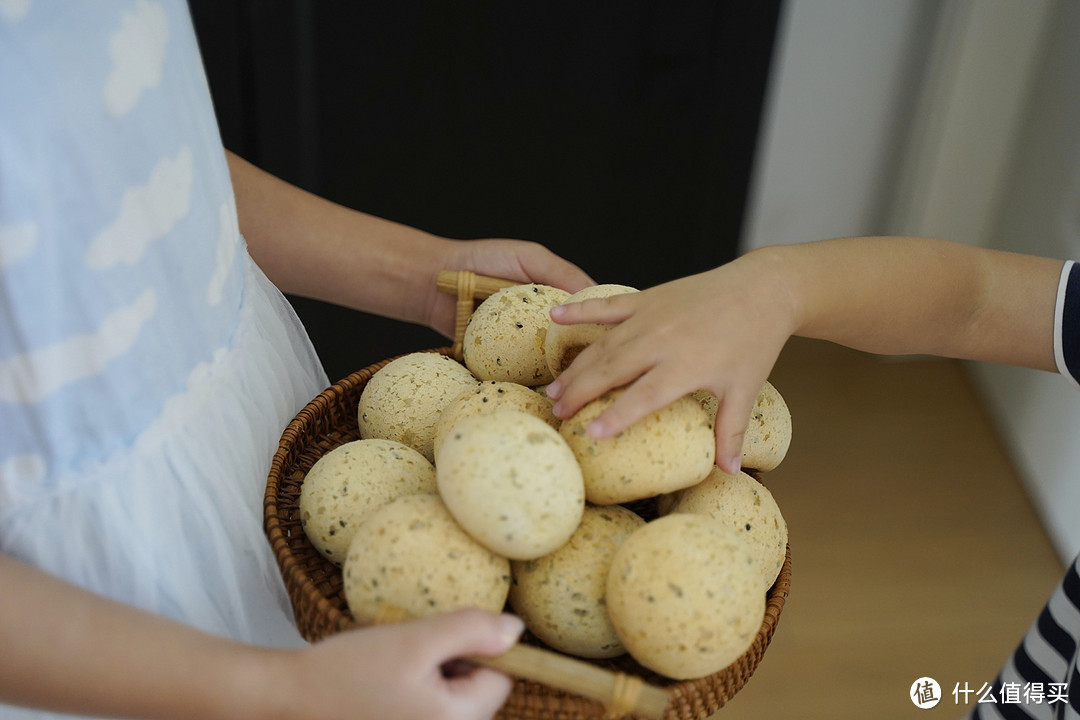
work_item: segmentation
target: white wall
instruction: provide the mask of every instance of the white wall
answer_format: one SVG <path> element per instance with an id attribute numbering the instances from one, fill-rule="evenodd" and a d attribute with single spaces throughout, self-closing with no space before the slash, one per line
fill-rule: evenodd
<path id="1" fill-rule="evenodd" d="M 1018 130 L 1016 150 L 1006 183 L 992 241 L 995 247 L 1051 257 L 1080 259 L 1080 43 L 1080 2 L 1065 2 L 1057 6 L 1024 117 Z M 1031 491 L 1032 498 L 1044 518 L 1062 557 L 1071 559 L 1080 548 L 1080 395 L 1056 375 L 979 364 L 973 370 Z"/>
<path id="2" fill-rule="evenodd" d="M 842 236 L 875 233 L 887 206 L 898 144 L 903 138 L 923 59 L 932 43 L 936 0 L 788 0 L 784 5 L 754 177 L 742 249 Z"/>
<path id="3" fill-rule="evenodd" d="M 1048 256 L 1080 259 L 1080 42 L 1080 3 L 1055 0 L 788 0 L 783 16 L 742 249 L 847 235 L 920 234 Z M 1063 560 L 1070 560 L 1080 547 L 1080 393 L 1053 374 L 979 365 L 972 370 Z"/>

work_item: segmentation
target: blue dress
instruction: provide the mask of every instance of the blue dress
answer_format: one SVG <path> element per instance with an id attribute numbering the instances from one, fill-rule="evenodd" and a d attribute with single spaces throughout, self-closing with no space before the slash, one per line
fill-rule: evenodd
<path id="1" fill-rule="evenodd" d="M 253 263 L 240 234 L 230 178 L 186 3 L 181 0 L 95 0 L 91 2 L 4 0 L 0 4 L 0 551 L 105 596 L 238 640 L 269 645 L 301 644 L 275 563 L 262 532 L 262 493 L 280 433 L 297 411 L 328 384 L 314 351 L 286 300 Z M 1 718 L 42 716 L 0 706 Z"/>

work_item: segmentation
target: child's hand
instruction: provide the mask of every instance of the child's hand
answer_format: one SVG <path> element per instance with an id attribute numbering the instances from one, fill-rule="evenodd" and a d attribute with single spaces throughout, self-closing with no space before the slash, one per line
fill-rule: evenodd
<path id="1" fill-rule="evenodd" d="M 288 717 L 353 720 L 357 718 L 392 718 L 396 720 L 489 719 L 504 702 L 511 688 L 511 679 L 495 670 L 467 666 L 454 660 L 468 655 L 499 655 L 515 644 L 523 628 L 520 619 L 510 615 L 495 615 L 477 610 L 465 610 L 416 621 L 368 628 L 342 633 L 289 656 L 291 705 L 295 710 Z"/>
<path id="2" fill-rule="evenodd" d="M 537 243 L 517 240 L 489 239 L 485 240 L 451 241 L 445 244 L 446 255 L 442 260 L 442 269 L 470 270 L 478 274 L 526 283 L 536 283 L 554 286 L 573 293 L 595 283 L 584 271 Z M 428 325 L 450 338 L 453 334 L 455 311 L 453 297 L 444 293 L 436 293 L 432 299 Z M 434 288 L 434 281 L 429 285 Z"/>
<path id="3" fill-rule="evenodd" d="M 742 440 L 755 398 L 794 327 L 794 307 L 779 287 L 770 287 L 767 274 L 750 254 L 725 266 L 642 291 L 554 307 L 550 315 L 556 323 L 619 323 L 584 351 L 546 390 L 555 401 L 555 415 L 566 418 L 606 391 L 626 384 L 630 387 L 613 405 L 590 424 L 589 431 L 595 439 L 613 436 L 634 422 L 683 395 L 699 389 L 709 390 L 720 400 L 716 423 L 717 465 L 727 473 L 739 472 Z"/>

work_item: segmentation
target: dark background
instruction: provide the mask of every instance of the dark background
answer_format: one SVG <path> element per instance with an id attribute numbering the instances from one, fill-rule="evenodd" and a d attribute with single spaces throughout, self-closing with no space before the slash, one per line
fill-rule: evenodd
<path id="1" fill-rule="evenodd" d="M 576 3 L 412 2 L 344 2 L 293 0 L 189 0 L 224 140 L 227 148 L 282 178 L 344 205 L 453 238 L 508 237 L 535 240 L 584 268 L 595 279 L 643 288 L 727 262 L 736 255 L 781 0 L 691 0 Z M 389 356 L 448 343 L 434 331 L 290 296 L 312 336 L 331 380 Z"/>

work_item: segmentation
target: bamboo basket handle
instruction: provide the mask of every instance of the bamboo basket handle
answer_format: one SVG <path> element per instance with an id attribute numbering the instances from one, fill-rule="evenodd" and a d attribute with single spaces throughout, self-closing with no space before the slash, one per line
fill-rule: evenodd
<path id="1" fill-rule="evenodd" d="M 437 277 L 437 289 L 441 292 L 457 295 L 454 338 L 452 350 L 453 357 L 460 362 L 463 358 L 463 342 L 465 330 L 475 306 L 475 300 L 488 297 L 503 288 L 518 284 L 517 281 L 478 275 L 470 271 L 441 270 Z"/>
<path id="2" fill-rule="evenodd" d="M 472 663 L 492 668 L 506 674 L 599 701 L 606 707 L 610 717 L 633 714 L 654 720 L 662 720 L 671 696 L 664 689 L 645 683 L 641 678 L 612 671 L 546 649 L 517 643 L 500 656 L 471 656 L 465 659 Z M 373 621 L 378 625 L 412 619 L 408 612 L 398 606 L 382 606 Z"/>

